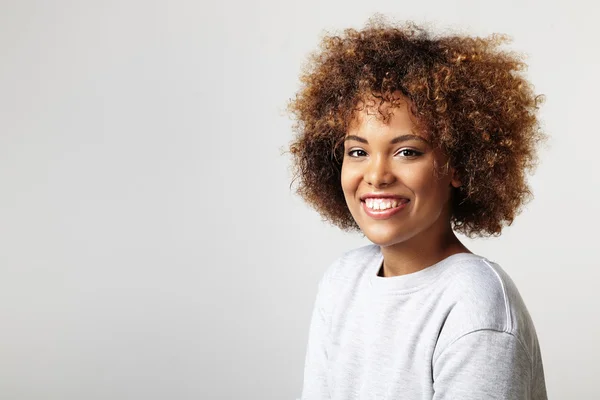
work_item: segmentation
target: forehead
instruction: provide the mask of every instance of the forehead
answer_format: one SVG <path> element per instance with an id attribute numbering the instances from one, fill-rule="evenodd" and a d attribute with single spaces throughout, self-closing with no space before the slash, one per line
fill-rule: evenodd
<path id="1" fill-rule="evenodd" d="M 347 134 L 371 135 L 377 133 L 385 135 L 387 133 L 392 134 L 409 133 L 420 136 L 427 137 L 418 132 L 416 125 L 416 119 L 411 111 L 411 102 L 406 98 L 399 98 L 394 105 L 387 102 L 382 103 L 379 99 L 373 98 L 362 100 L 358 102 L 349 125 Z"/>

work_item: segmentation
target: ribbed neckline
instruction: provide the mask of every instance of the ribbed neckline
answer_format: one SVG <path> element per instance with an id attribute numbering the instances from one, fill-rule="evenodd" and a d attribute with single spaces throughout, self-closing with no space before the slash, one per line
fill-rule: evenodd
<path id="1" fill-rule="evenodd" d="M 377 276 L 383 262 L 383 257 L 380 246 L 376 246 L 376 253 L 367 267 L 367 273 L 369 281 L 369 285 L 373 287 L 376 292 L 382 293 L 392 291 L 410 293 L 421 289 L 427 286 L 438 278 L 440 274 L 450 266 L 468 260 L 484 260 L 485 258 L 479 255 L 471 253 L 456 253 L 434 264 L 419 271 L 409 274 L 390 277 L 385 277 Z"/>

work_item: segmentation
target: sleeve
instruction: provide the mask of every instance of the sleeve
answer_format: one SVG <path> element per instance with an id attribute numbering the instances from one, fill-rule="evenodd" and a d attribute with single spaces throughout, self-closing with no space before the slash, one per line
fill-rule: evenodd
<path id="1" fill-rule="evenodd" d="M 328 349 L 331 315 L 331 299 L 332 297 L 330 281 L 330 276 L 335 263 L 326 272 L 319 283 L 310 324 L 304 370 L 304 376 L 302 394 L 301 400 L 325 400 L 330 398 L 328 382 Z"/>
<path id="2" fill-rule="evenodd" d="M 532 364 L 530 358 L 520 341 L 513 334 L 492 330 L 478 330 L 467 334 L 459 338 L 442 351 L 435 361 L 433 367 L 434 393 L 433 400 L 459 399 L 464 400 L 500 399 L 505 400 L 532 400 L 531 393 Z"/>

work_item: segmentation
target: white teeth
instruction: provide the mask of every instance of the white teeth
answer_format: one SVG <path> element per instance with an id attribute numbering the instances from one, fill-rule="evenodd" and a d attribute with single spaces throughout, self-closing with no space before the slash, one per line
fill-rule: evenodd
<path id="1" fill-rule="evenodd" d="M 370 209 L 375 210 L 383 210 L 397 207 L 400 202 L 396 199 L 369 198 L 365 199 L 366 206 Z"/>

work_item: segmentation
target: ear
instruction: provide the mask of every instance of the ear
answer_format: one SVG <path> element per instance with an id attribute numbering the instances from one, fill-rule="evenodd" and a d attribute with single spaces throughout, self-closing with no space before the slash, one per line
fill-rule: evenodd
<path id="1" fill-rule="evenodd" d="M 458 188 L 458 187 L 462 186 L 462 183 L 458 177 L 458 175 L 456 172 L 455 168 L 451 167 L 450 169 L 450 173 L 452 177 L 451 184 L 454 188 Z"/>

